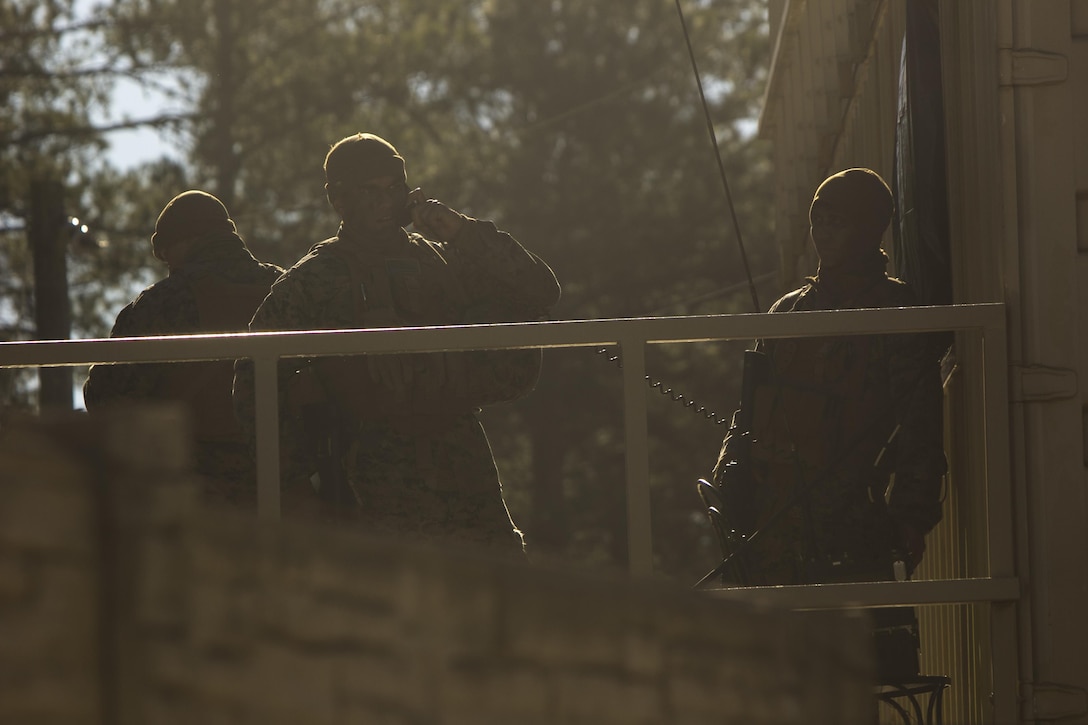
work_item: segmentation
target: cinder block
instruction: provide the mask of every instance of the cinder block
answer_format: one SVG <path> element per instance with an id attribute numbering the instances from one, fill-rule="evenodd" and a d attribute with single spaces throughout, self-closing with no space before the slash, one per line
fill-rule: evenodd
<path id="1" fill-rule="evenodd" d="M 32 594 L 20 605 L 6 608 L 0 618 L 0 662 L 19 664 L 44 663 L 57 667 L 92 668 L 98 666 L 96 637 L 98 630 L 98 586 L 94 570 L 50 562 L 35 568 Z"/>
<path id="2" fill-rule="evenodd" d="M 419 670 L 419 666 L 400 653 L 392 651 L 374 651 L 365 653 L 359 652 L 337 656 L 331 662 L 337 700 L 349 709 L 376 713 L 383 712 L 399 717 L 406 714 L 421 715 L 431 709 L 428 701 L 436 697 L 435 692 L 423 697 L 425 678 Z"/>
<path id="3" fill-rule="evenodd" d="M 130 605 L 134 614 L 134 624 L 147 627 L 186 627 L 187 603 L 190 597 L 191 578 L 187 576 L 189 569 L 185 562 L 181 543 L 177 537 L 171 538 L 159 535 L 148 535 L 140 538 L 135 549 L 120 555 L 118 563 L 133 595 Z"/>
<path id="4" fill-rule="evenodd" d="M 29 568 L 33 565 L 17 552 L 0 547 L 0 611 L 4 608 L 25 599 L 30 593 L 30 579 Z"/>
<path id="5" fill-rule="evenodd" d="M 4 482 L 0 489 L 0 545 L 11 548 L 64 554 L 78 560 L 93 560 L 98 533 L 91 492 L 90 482 L 69 470 L 65 465 L 49 466 L 38 470 L 33 476 L 14 473 L 8 469 L 4 457 L 8 454 L 0 453 L 0 481 Z M 54 467 L 59 478 L 49 478 Z"/>
<path id="6" fill-rule="evenodd" d="M 470 722 L 467 718 L 473 715 L 482 718 L 479 722 L 515 722 L 520 724 L 561 722 L 554 716 L 557 694 L 551 684 L 547 669 L 528 663 L 517 663 L 493 658 L 484 660 L 465 660 L 448 663 L 439 682 L 440 695 L 439 706 L 443 720 L 449 717 L 461 722 Z"/>
<path id="7" fill-rule="evenodd" d="M 624 661 L 627 653 L 625 637 L 628 615 L 624 599 L 618 596 L 610 597 L 596 587 L 580 586 L 580 580 L 542 579 L 527 587 L 508 590 L 504 596 L 502 639 L 504 643 L 506 656 L 551 665 L 595 665 L 612 666 Z"/>
<path id="8" fill-rule="evenodd" d="M 232 708 L 250 718 L 256 716 L 263 722 L 284 721 L 304 722 L 310 725 L 331 725 L 334 721 L 335 686 L 334 667 L 328 657 L 314 656 L 277 643 L 264 645 L 239 658 L 210 655 L 197 659 L 193 680 L 193 696 L 197 701 L 219 709 Z"/>
<path id="9" fill-rule="evenodd" d="M 667 722 L 663 693 L 655 681 L 630 678 L 621 669 L 612 670 L 575 669 L 556 674 L 557 701 L 556 706 L 556 722 L 591 725 L 637 725 Z"/>
<path id="10" fill-rule="evenodd" d="M 402 631 L 395 611 L 390 605 L 366 603 L 335 598 L 328 592 L 318 595 L 303 589 L 279 591 L 266 591 L 255 594 L 249 591 L 244 597 L 237 593 L 231 601 L 248 603 L 252 621 L 258 622 L 262 630 L 301 647 L 324 648 L 331 651 L 357 649 L 368 651 L 373 650 L 394 649 Z"/>
<path id="11" fill-rule="evenodd" d="M 13 669 L 7 664 L 0 664 L 0 723 L 15 725 L 100 725 L 101 709 L 97 680 L 85 669 L 42 667 L 27 664 Z"/>

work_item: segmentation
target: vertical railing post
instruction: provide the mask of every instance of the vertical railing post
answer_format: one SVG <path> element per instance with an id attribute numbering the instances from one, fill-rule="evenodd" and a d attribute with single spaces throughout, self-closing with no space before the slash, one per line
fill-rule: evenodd
<path id="1" fill-rule="evenodd" d="M 991 578 L 1016 577 L 1015 552 L 1013 546 L 1016 529 L 1014 515 L 1010 454 L 1007 337 L 1004 307 L 988 312 L 983 332 L 984 409 L 983 416 L 986 466 L 988 573 Z M 994 722 L 1016 722 L 1019 716 L 1018 687 L 1019 674 L 1017 604 L 1013 602 L 992 602 L 990 610 L 991 654 Z"/>
<path id="2" fill-rule="evenodd" d="M 645 342 L 641 339 L 628 339 L 620 342 L 623 374 L 625 423 L 627 528 L 629 572 L 634 576 L 647 576 L 652 573 L 653 563 L 648 447 L 647 413 L 645 373 Z"/>
<path id="3" fill-rule="evenodd" d="M 280 519 L 280 478 L 278 388 L 278 357 L 254 357 L 256 452 L 257 492 L 258 515 L 260 519 L 275 521 Z"/>

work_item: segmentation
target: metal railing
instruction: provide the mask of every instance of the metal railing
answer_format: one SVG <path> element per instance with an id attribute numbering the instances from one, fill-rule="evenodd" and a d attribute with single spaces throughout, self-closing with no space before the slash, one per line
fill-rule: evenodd
<path id="1" fill-rule="evenodd" d="M 655 318 L 642 318 L 346 331 L 277 332 L 83 340 L 0 343 L 0 368 L 227 359 L 252 359 L 255 373 L 258 498 L 258 515 L 266 519 L 279 518 L 278 360 L 285 357 L 494 349 L 619 346 L 622 356 L 626 458 L 626 486 L 629 571 L 635 576 L 652 573 L 652 545 L 645 354 L 647 345 L 812 336 L 935 331 L 972 331 L 982 339 L 982 411 L 978 411 L 984 430 L 984 490 L 987 530 L 987 577 L 957 580 L 839 584 L 711 590 L 712 595 L 762 601 L 798 609 L 987 602 L 992 606 L 992 663 L 995 690 L 1016 686 L 1015 606 L 1021 588 L 1015 573 L 1011 479 L 1010 475 L 1005 308 L 999 303 L 954 306 Z M 995 701 L 995 712 L 1008 712 L 1008 705 Z"/>
<path id="2" fill-rule="evenodd" d="M 995 304 L 934 307 L 804 312 L 785 314 L 754 314 L 597 320 L 342 331 L 274 332 L 0 343 L 0 368 L 65 366 L 112 363 L 250 359 L 254 361 L 259 515 L 270 520 L 279 518 L 279 485 L 277 365 L 279 358 L 379 353 L 602 346 L 617 345 L 622 352 L 624 397 L 630 572 L 641 575 L 650 571 L 652 546 L 648 465 L 645 348 L 652 344 L 812 336 L 954 330 L 978 330 L 984 340 L 986 473 L 990 524 L 1011 521 L 1009 472 L 1005 443 L 1008 437 L 1004 306 Z M 991 574 L 995 577 L 1012 576 L 1010 544 L 991 541 Z"/>
<path id="3" fill-rule="evenodd" d="M 259 515 L 272 520 L 279 517 L 279 487 L 277 361 L 285 357 L 383 353 L 617 345 L 622 350 L 624 394 L 629 545 L 629 567 L 634 574 L 650 571 L 651 547 L 645 376 L 645 347 L 651 344 L 810 336 L 954 330 L 977 330 L 983 339 L 984 402 L 987 508 L 991 532 L 1006 530 L 1011 521 L 1011 495 L 1006 443 L 1008 439 L 1005 326 L 1004 306 L 999 303 L 934 307 L 653 318 L 644 318 L 344 331 L 272 332 L 158 337 L 0 343 L 0 368 L 251 358 L 255 368 Z M 1011 543 L 991 540 L 990 571 L 994 580 L 1013 575 Z"/>

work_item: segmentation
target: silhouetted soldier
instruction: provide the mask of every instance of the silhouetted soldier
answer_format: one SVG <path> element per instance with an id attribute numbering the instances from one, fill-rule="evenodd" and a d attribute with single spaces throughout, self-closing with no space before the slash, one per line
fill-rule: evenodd
<path id="1" fill-rule="evenodd" d="M 481 406 L 516 399 L 531 390 L 539 374 L 540 350 L 323 357 L 312 361 L 286 361 L 281 370 L 283 441 L 283 499 L 287 508 L 306 506 L 315 486 L 328 509 L 369 529 L 439 540 L 456 540 L 519 552 L 523 542 L 506 509 L 491 449 L 476 413 Z M 337 235 L 318 244 L 280 279 L 253 318 L 251 330 L 345 329 L 541 320 L 559 299 L 560 289 L 550 267 L 491 222 L 472 219 L 407 187 L 404 161 L 391 144 L 372 134 L 355 134 L 335 143 L 325 160 L 327 198 L 342 220 Z M 239 366 L 239 391 L 249 391 L 249 369 Z M 248 410 L 251 400 L 239 400 L 240 410 Z M 404 231 L 410 223 L 419 234 Z"/>
<path id="2" fill-rule="evenodd" d="M 247 331 L 249 319 L 283 269 L 257 260 L 250 253 L 223 204 L 213 195 L 194 189 L 174 197 L 159 215 L 151 241 L 154 256 L 168 264 L 169 276 L 145 289 L 119 313 L 109 336 L 120 337 Z M 207 478 L 206 492 L 213 501 L 251 506 L 255 500 L 254 463 L 249 444 L 235 418 L 232 400 L 233 360 L 210 362 L 106 365 L 93 365 L 83 388 L 87 410 L 93 413 L 117 404 L 147 401 L 175 401 L 185 406 L 190 415 L 194 435 L 197 471 Z"/>
<path id="3" fill-rule="evenodd" d="M 742 557 L 750 584 L 793 584 L 818 582 L 883 580 L 908 576 L 923 557 L 925 536 L 942 518 L 942 480 L 946 470 L 942 430 L 943 414 L 939 362 L 925 335 L 891 334 L 766 340 L 756 343 L 765 363 L 759 379 L 745 381 L 753 389 L 752 409 L 736 416 L 714 469 L 714 482 L 721 488 L 730 525 L 745 533 L 759 532 Z M 820 259 L 817 275 L 776 302 L 770 312 L 911 306 L 917 303 L 908 285 L 885 274 L 887 258 L 879 243 L 894 210 L 886 182 L 870 169 L 848 169 L 827 178 L 816 191 L 810 210 L 811 236 Z M 750 421 L 750 430 L 739 430 L 741 419 Z"/>

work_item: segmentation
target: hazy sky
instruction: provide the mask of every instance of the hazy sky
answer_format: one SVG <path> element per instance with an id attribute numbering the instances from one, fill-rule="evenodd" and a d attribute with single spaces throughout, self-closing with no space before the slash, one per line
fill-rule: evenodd
<path id="1" fill-rule="evenodd" d="M 107 136 L 110 146 L 108 157 L 111 163 L 124 169 L 163 156 L 178 156 L 177 151 L 166 143 L 155 130 L 145 128 L 137 130 L 113 132 Z M 114 110 L 110 118 L 105 120 L 137 119 L 155 115 L 164 109 L 167 103 L 161 96 L 149 93 L 128 81 L 120 81 L 113 94 Z"/>
<path id="2" fill-rule="evenodd" d="M 177 108 L 178 104 L 169 100 L 165 93 L 142 88 L 134 82 L 121 77 L 116 81 L 112 95 L 113 107 L 110 114 L 94 113 L 91 119 L 95 124 L 107 124 L 127 120 L 135 120 L 152 117 L 172 107 Z M 179 156 L 178 152 L 161 138 L 159 133 L 150 129 L 111 132 L 106 137 L 110 147 L 106 157 L 116 166 L 126 168 L 164 156 Z M 73 7 L 75 19 L 89 19 L 97 0 L 76 0 Z M 174 86 L 172 79 L 177 75 L 164 74 L 152 79 L 166 89 Z"/>

